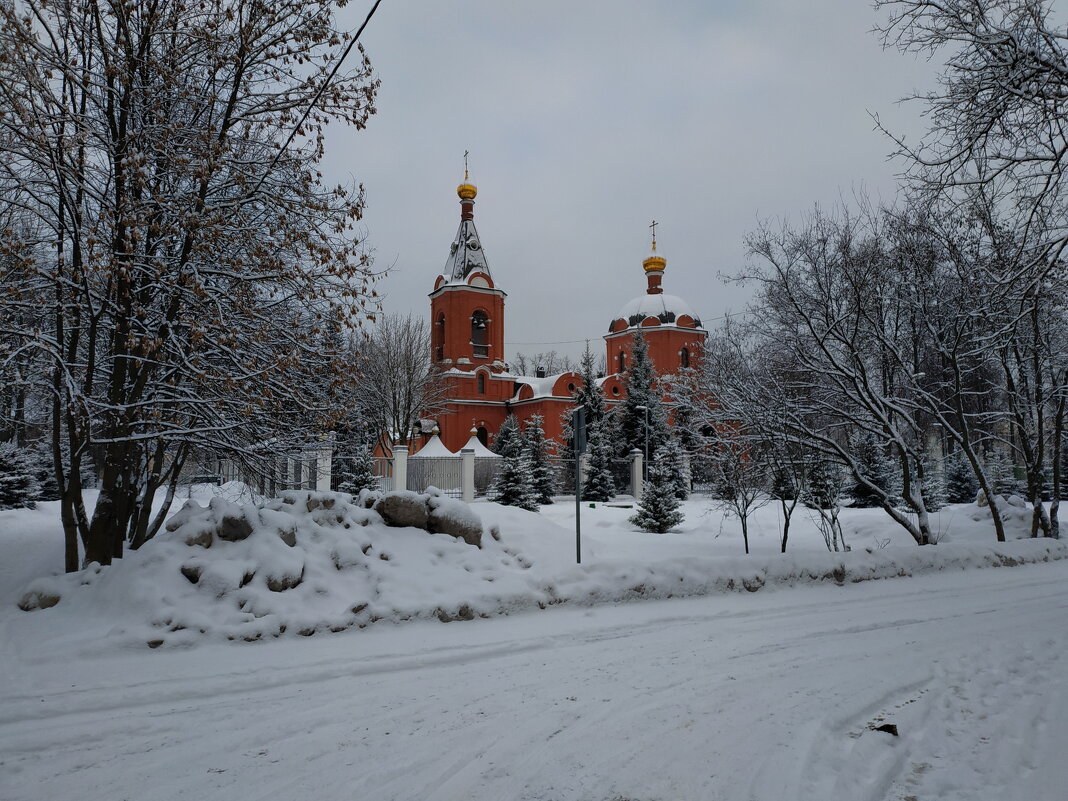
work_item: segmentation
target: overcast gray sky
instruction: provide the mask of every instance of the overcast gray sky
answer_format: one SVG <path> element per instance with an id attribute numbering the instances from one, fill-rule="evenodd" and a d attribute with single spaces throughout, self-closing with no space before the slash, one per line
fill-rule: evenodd
<path id="1" fill-rule="evenodd" d="M 816 203 L 827 205 L 861 187 L 885 198 L 893 197 L 896 165 L 886 160 L 889 142 L 875 130 L 869 112 L 877 113 L 895 129 L 914 136 L 920 132 L 920 107 L 897 100 L 932 83 L 935 66 L 882 48 L 874 34 L 875 12 L 860 0 L 744 1 L 537 0 L 385 0 L 362 38 L 382 84 L 377 113 L 363 133 L 335 128 L 330 133 L 325 173 L 330 180 L 361 181 L 367 190 L 366 230 L 378 267 L 393 267 L 381 284 L 387 311 L 428 313 L 427 293 L 444 264 L 460 215 L 455 189 L 462 176 L 465 149 L 478 190 L 476 221 L 495 281 L 507 292 L 507 354 L 554 349 L 575 357 L 588 337 L 596 347 L 618 309 L 645 287 L 640 263 L 649 250 L 649 221 L 657 219 L 659 248 L 668 260 L 664 290 L 685 297 L 708 324 L 727 310 L 743 308 L 748 291 L 719 280 L 744 265 L 744 238 L 763 218 L 797 218 Z M 372 3 L 354 0 L 342 17 L 355 28 Z"/>

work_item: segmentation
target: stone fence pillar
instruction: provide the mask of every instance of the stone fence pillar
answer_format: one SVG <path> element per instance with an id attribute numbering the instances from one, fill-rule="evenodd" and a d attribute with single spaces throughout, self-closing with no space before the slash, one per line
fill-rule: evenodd
<path id="1" fill-rule="evenodd" d="M 393 479 L 392 490 L 400 490 L 402 491 L 407 489 L 407 471 L 408 449 L 407 445 L 393 445 Z"/>
<path id="2" fill-rule="evenodd" d="M 473 502 L 475 494 L 474 478 L 475 476 L 475 454 L 474 449 L 464 447 L 461 451 L 461 497 L 464 502 L 469 503 Z"/>

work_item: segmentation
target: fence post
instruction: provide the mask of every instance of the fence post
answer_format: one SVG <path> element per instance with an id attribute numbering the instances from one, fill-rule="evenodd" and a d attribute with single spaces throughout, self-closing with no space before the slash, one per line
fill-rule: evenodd
<path id="1" fill-rule="evenodd" d="M 408 447 L 405 445 L 393 445 L 393 491 L 402 491 L 407 489 L 407 473 Z"/>
<path id="2" fill-rule="evenodd" d="M 461 453 L 461 498 L 464 502 L 469 503 L 473 502 L 475 493 L 474 479 L 475 477 L 475 453 L 473 448 L 462 448 Z"/>
<path id="3" fill-rule="evenodd" d="M 630 453 L 631 467 L 631 494 L 639 501 L 643 490 L 643 455 L 641 450 L 635 448 Z"/>
<path id="4" fill-rule="evenodd" d="M 332 460 L 334 445 L 332 433 L 329 437 L 324 439 L 317 454 L 316 477 L 316 484 L 315 489 L 318 491 L 330 491 L 332 480 Z"/>
<path id="5" fill-rule="evenodd" d="M 579 486 L 584 486 L 588 472 L 589 457 L 588 453 L 583 453 L 580 457 L 577 464 Z"/>

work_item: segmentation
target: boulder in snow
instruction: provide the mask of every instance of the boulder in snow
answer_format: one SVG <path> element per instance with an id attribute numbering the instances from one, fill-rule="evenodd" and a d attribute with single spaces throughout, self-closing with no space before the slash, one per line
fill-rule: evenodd
<path id="1" fill-rule="evenodd" d="M 31 589 L 22 596 L 18 603 L 19 608 L 25 611 L 30 611 L 49 608 L 58 604 L 61 599 L 60 595 L 49 591 L 38 589 Z"/>
<path id="2" fill-rule="evenodd" d="M 442 533 L 459 538 L 472 545 L 480 548 L 483 529 L 481 520 L 466 503 L 442 495 L 430 496 L 429 502 L 430 512 L 427 523 L 427 531 L 434 533 Z"/>
<path id="3" fill-rule="evenodd" d="M 251 525 L 244 515 L 224 514 L 218 525 L 218 537 L 223 540 L 232 542 L 244 540 L 250 536 L 253 529 Z"/>
<path id="4" fill-rule="evenodd" d="M 405 527 L 410 526 L 426 530 L 428 522 L 428 513 L 426 497 L 410 491 L 394 491 L 386 494 L 376 502 L 373 508 L 380 514 L 387 526 L 398 527 Z"/>

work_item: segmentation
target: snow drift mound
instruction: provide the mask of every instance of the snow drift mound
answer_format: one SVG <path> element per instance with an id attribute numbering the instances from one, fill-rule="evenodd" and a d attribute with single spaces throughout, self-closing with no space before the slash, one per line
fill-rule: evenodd
<path id="1" fill-rule="evenodd" d="M 532 564 L 528 559 L 499 543 L 494 528 L 484 535 L 481 521 L 468 505 L 437 493 L 348 494 L 292 491 L 275 500 L 240 505 L 215 497 L 206 508 L 191 500 L 167 522 L 166 531 L 106 569 L 96 564 L 78 573 L 32 582 L 19 605 L 24 609 L 91 610 L 123 620 L 133 613 L 145 622 L 117 632 L 153 646 L 187 644 L 208 635 L 249 641 L 285 633 L 308 635 L 321 630 L 336 631 L 377 621 L 436 617 L 445 621 L 501 612 L 519 597 L 530 603 L 531 587 L 519 576 Z M 417 517 L 419 528 L 397 522 L 398 510 Z"/>

